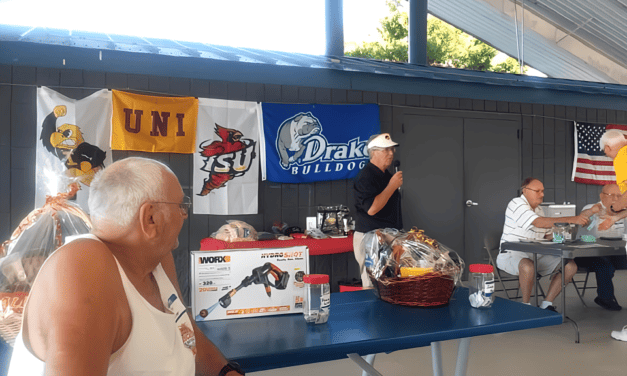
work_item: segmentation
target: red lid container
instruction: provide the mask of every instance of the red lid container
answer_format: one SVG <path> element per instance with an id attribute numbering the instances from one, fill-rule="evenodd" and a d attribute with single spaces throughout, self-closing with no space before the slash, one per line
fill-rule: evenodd
<path id="1" fill-rule="evenodd" d="M 329 283 L 329 276 L 324 274 L 308 274 L 303 277 L 303 281 L 306 283 L 313 284 L 322 284 Z"/>
<path id="2" fill-rule="evenodd" d="M 473 264 L 469 265 L 469 271 L 472 273 L 493 273 L 494 269 L 492 265 L 486 264 Z"/>

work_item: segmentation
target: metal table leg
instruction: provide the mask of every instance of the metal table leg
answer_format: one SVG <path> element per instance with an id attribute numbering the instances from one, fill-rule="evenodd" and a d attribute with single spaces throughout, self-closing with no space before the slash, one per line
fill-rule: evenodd
<path id="1" fill-rule="evenodd" d="M 466 374 L 468 359 L 470 343 L 471 338 L 469 337 L 467 338 L 463 338 L 459 339 L 457 361 L 456 365 L 455 376 L 466 376 Z"/>
<path id="2" fill-rule="evenodd" d="M 360 356 L 356 353 L 351 353 L 346 355 L 353 361 L 363 370 L 362 376 L 384 376 L 376 370 L 372 365 L 374 362 L 375 356 L 376 354 L 367 355 L 365 360 Z"/>
<path id="3" fill-rule="evenodd" d="M 535 306 L 538 307 L 538 290 L 537 279 L 538 281 L 537 274 L 538 276 L 537 267 L 537 254 L 533 252 L 534 273 L 533 278 L 534 283 L 535 299 Z"/>
<path id="4" fill-rule="evenodd" d="M 561 261 L 561 286 L 562 288 L 561 293 L 562 307 L 562 311 L 563 323 L 567 320 L 572 323 L 575 329 L 576 337 L 576 343 L 580 343 L 580 335 L 577 323 L 570 318 L 566 316 L 566 302 L 565 295 L 566 291 L 565 278 L 565 267 L 564 258 L 562 254 Z"/>
<path id="5" fill-rule="evenodd" d="M 433 375 L 436 376 L 442 376 L 443 374 L 442 364 L 441 351 L 441 343 L 439 342 L 431 342 L 432 357 Z"/>

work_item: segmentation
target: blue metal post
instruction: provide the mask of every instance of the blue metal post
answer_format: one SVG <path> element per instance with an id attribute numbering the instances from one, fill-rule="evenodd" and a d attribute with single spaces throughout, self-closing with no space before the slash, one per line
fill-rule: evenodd
<path id="1" fill-rule="evenodd" d="M 427 26 L 428 4 L 428 0 L 409 0 L 409 6 L 408 19 L 409 23 L 408 38 L 408 55 L 410 64 L 424 65 L 428 65 L 427 44 Z"/>
<path id="2" fill-rule="evenodd" d="M 343 21 L 343 0 L 325 0 L 325 24 L 326 46 L 326 56 L 335 56 L 340 57 L 344 56 L 344 44 Z"/>

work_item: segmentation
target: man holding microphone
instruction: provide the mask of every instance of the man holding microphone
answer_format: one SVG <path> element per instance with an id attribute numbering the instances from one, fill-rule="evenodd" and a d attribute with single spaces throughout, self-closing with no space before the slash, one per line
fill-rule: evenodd
<path id="1" fill-rule="evenodd" d="M 365 250 L 360 247 L 364 234 L 375 229 L 386 228 L 403 229 L 401 206 L 401 199 L 400 188 L 403 183 L 402 171 L 398 171 L 399 162 L 395 166 L 396 173 L 392 174 L 388 170 L 394 161 L 395 147 L 399 145 L 393 141 L 388 133 L 370 136 L 367 144 L 370 160 L 357 176 L 354 182 L 355 198 L 355 231 L 353 241 L 353 246 L 355 257 L 359 265 L 363 288 L 372 288 L 372 284 L 367 274 L 365 266 Z"/>

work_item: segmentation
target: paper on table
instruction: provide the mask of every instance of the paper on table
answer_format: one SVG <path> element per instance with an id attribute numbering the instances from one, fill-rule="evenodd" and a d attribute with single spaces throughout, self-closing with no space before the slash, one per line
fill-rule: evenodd
<path id="1" fill-rule="evenodd" d="M 603 244 L 593 243 L 587 243 L 585 244 L 575 244 L 571 245 L 571 247 L 578 248 L 590 248 L 607 247 L 611 247 Z"/>

